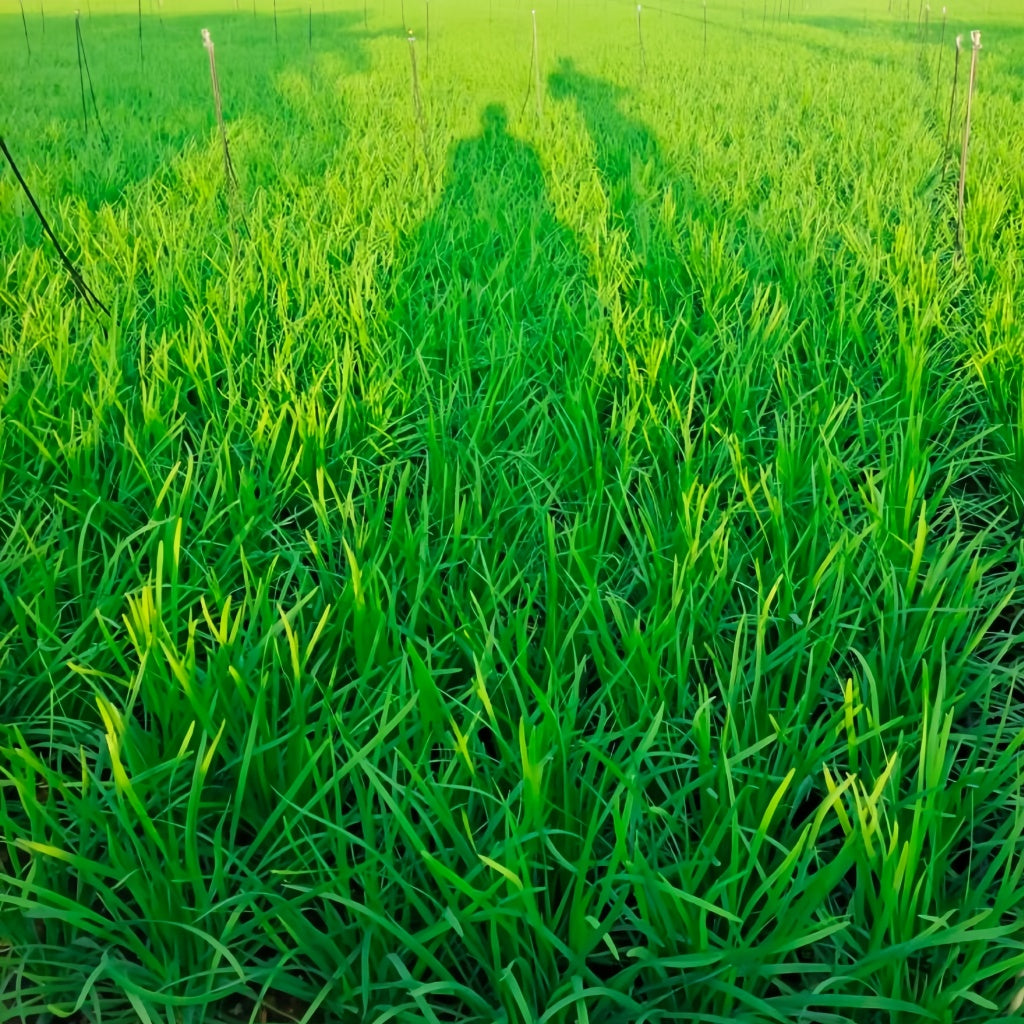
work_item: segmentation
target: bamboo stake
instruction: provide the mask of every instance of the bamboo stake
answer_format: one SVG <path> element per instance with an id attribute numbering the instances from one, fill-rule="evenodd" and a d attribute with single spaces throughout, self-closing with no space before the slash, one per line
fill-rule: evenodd
<path id="1" fill-rule="evenodd" d="M 981 48 L 981 33 L 978 29 L 971 32 L 972 50 L 965 120 L 958 187 L 957 249 L 962 255 L 963 245 L 963 227 L 966 173 L 971 124 L 972 103 L 975 84 L 978 55 Z"/>
<path id="2" fill-rule="evenodd" d="M 947 127 L 943 150 L 944 155 L 943 166 L 943 174 L 944 176 L 948 162 L 949 145 L 955 105 L 960 57 L 962 46 L 962 35 L 957 35 L 955 42 L 956 47 L 954 73 Z"/>
<path id="3" fill-rule="evenodd" d="M 216 68 L 214 47 L 209 31 L 204 28 L 201 32 L 204 46 L 208 53 L 216 116 L 222 143 L 226 177 L 229 188 L 237 187 L 237 179 L 230 156 L 225 125 L 222 113 L 222 100 Z"/>
<path id="4" fill-rule="evenodd" d="M 937 58 L 936 66 L 935 107 L 938 108 L 939 102 L 939 93 L 941 73 L 942 57 L 947 18 L 947 9 L 944 5 L 942 8 L 942 22 L 940 34 L 940 41 Z"/>
<path id="5" fill-rule="evenodd" d="M 646 77 L 647 66 L 642 32 L 641 17 L 642 8 L 641 4 L 637 4 L 637 21 L 639 45 L 641 72 L 642 77 Z"/>

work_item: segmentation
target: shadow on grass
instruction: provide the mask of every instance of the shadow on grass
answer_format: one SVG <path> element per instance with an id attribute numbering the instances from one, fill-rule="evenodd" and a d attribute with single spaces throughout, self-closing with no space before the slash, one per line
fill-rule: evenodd
<path id="1" fill-rule="evenodd" d="M 503 402 L 514 399 L 512 391 L 564 389 L 567 376 L 580 369 L 587 355 L 580 330 L 590 285 L 586 265 L 573 234 L 559 222 L 547 194 L 540 162 L 533 148 L 509 134 L 505 108 L 492 104 L 482 112 L 479 135 L 454 143 L 447 160 L 442 195 L 432 215 L 407 240 L 393 284 L 390 329 L 415 348 L 430 371 L 459 384 L 469 403 L 500 385 Z"/>
<path id="2" fill-rule="evenodd" d="M 73 16 L 48 18 L 45 37 L 30 23 L 32 58 L 27 58 L 19 18 L 0 18 L 0 57 L 19 69 L 0 85 L 0 102 L 8 112 L 9 142 L 32 180 L 38 182 L 41 198 L 80 195 L 94 211 L 105 203 L 116 203 L 131 185 L 166 178 L 167 170 L 192 141 L 212 138 L 214 122 L 209 66 L 199 33 L 203 27 L 212 33 L 227 125 L 242 119 L 289 124 L 295 138 L 316 119 L 330 118 L 335 139 L 340 135 L 340 115 L 328 89 L 320 107 L 295 100 L 295 89 L 283 89 L 276 83 L 282 72 L 296 69 L 332 82 L 371 68 L 370 42 L 393 31 L 364 30 L 361 14 L 353 12 L 313 13 L 294 11 L 276 18 L 241 11 L 204 15 L 189 13 L 171 16 L 144 13 L 141 24 L 135 16 L 84 16 L 80 25 L 99 115 L 111 144 L 103 145 L 90 100 L 87 127 L 84 122 Z"/>
<path id="3" fill-rule="evenodd" d="M 678 231 L 667 223 L 661 208 L 668 188 L 673 206 L 678 199 L 688 204 L 695 201 L 695 196 L 682 194 L 687 187 L 664 166 L 657 141 L 646 126 L 623 108 L 629 90 L 578 70 L 572 60 L 563 58 L 547 83 L 553 98 L 574 103 L 594 144 L 596 164 L 608 194 L 614 219 L 627 235 L 635 272 L 627 297 L 634 309 L 649 307 L 660 316 L 667 332 L 680 322 L 700 318 L 700 303 L 685 264 Z"/>

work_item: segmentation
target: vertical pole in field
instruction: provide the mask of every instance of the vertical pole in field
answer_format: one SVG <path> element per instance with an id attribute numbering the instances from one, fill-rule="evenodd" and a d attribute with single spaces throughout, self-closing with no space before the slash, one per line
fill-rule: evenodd
<path id="1" fill-rule="evenodd" d="M 413 105 L 421 140 L 422 148 L 428 179 L 432 178 L 431 165 L 428 144 L 427 128 L 420 94 L 414 35 L 410 29 L 408 37 L 411 67 L 411 77 Z M 413 160 L 415 152 L 415 142 L 413 148 Z"/>
<path id="2" fill-rule="evenodd" d="M 533 29 L 533 60 L 535 72 L 535 82 L 536 100 L 538 119 L 542 119 L 543 115 L 542 90 L 539 57 L 538 32 L 537 28 L 536 9 L 531 10 Z"/>
<path id="3" fill-rule="evenodd" d="M 979 30 L 973 30 L 971 34 L 972 42 L 972 50 L 968 89 L 958 188 L 957 249 L 962 255 L 963 243 L 963 226 L 966 170 L 970 135 L 973 93 L 975 85 L 978 54 L 981 48 L 981 34 Z"/>
<path id="4" fill-rule="evenodd" d="M 956 47 L 954 73 L 946 134 L 943 149 L 944 156 L 943 167 L 943 174 L 945 174 L 948 158 L 952 124 L 955 107 L 960 57 L 962 46 L 962 35 L 957 35 L 955 42 Z"/>
<path id="5" fill-rule="evenodd" d="M 221 136 L 222 143 L 226 177 L 229 190 L 237 184 L 237 178 L 233 169 L 229 151 L 222 111 L 221 95 L 216 68 L 214 46 L 208 29 L 201 29 L 203 44 L 208 53 L 216 118 Z"/>
<path id="6" fill-rule="evenodd" d="M 364 31 L 368 31 L 368 0 L 364 0 L 363 6 L 364 24 Z"/>
<path id="7" fill-rule="evenodd" d="M 273 9 L 274 31 L 275 46 L 277 46 L 279 42 L 277 8 L 277 0 L 273 0 Z"/>
<path id="8" fill-rule="evenodd" d="M 81 38 L 79 24 L 79 11 L 75 11 L 76 46 L 80 84 L 81 99 L 83 114 L 83 120 L 84 132 L 87 137 L 88 134 L 88 117 L 85 90 L 84 73 L 82 61 L 82 51 Z"/>
<path id="9" fill-rule="evenodd" d="M 642 8 L 642 4 L 637 4 L 637 21 L 640 61 L 641 77 L 645 77 L 647 68 L 646 59 L 643 40 L 641 18 Z"/>
<path id="10" fill-rule="evenodd" d="M 706 63 L 707 39 L 707 0 L 703 0 L 703 55 Z"/>
<path id="11" fill-rule="evenodd" d="M 942 57 L 947 17 L 947 9 L 944 5 L 942 8 L 942 24 L 940 34 L 940 41 L 937 58 L 936 66 L 935 107 L 938 108 L 939 100 L 939 93 L 941 73 Z"/>
<path id="12" fill-rule="evenodd" d="M 40 0 L 40 8 L 41 28 L 43 37 L 45 37 L 45 16 L 43 4 L 43 0 Z"/>
<path id="13" fill-rule="evenodd" d="M 27 26 L 27 22 L 25 13 L 23 0 L 19 0 L 25 41 L 28 57 L 31 58 L 31 50 Z"/>
<path id="14" fill-rule="evenodd" d="M 109 146 L 109 141 L 100 117 L 90 72 L 84 40 L 80 26 L 80 12 L 75 10 L 75 21 L 76 41 L 78 52 L 80 83 L 82 90 L 83 115 L 86 134 L 88 133 L 88 122 L 86 110 L 85 86 L 87 83 L 94 113 L 94 118 L 104 144 Z M 83 68 L 84 70 L 84 83 L 83 80 Z"/>
<path id="15" fill-rule="evenodd" d="M 141 0 L 138 0 L 138 35 L 140 59 L 140 64 L 144 63 L 143 43 L 142 24 L 142 5 Z"/>
<path id="16" fill-rule="evenodd" d="M 429 11 L 429 0 L 425 0 L 425 72 L 429 75 L 429 46 L 430 34 Z"/>
<path id="17" fill-rule="evenodd" d="M 422 105 L 418 77 L 418 70 L 415 51 L 415 37 L 410 30 L 408 37 L 411 66 L 411 79 L 413 106 L 418 125 L 422 128 L 424 128 Z"/>

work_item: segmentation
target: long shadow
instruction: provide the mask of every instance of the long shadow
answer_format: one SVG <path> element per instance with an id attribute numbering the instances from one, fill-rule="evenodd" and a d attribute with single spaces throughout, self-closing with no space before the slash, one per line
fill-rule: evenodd
<path id="1" fill-rule="evenodd" d="M 540 161 L 531 147 L 509 134 L 505 109 L 494 104 L 483 110 L 479 135 L 455 143 L 448 156 L 441 197 L 432 215 L 408 238 L 397 259 L 399 269 L 391 284 L 390 340 L 416 352 L 431 372 L 458 384 L 464 399 L 473 403 L 499 382 L 506 400 L 514 389 L 532 387 L 563 392 L 588 355 L 584 329 L 588 296 L 593 294 L 586 265 L 573 234 L 558 220 L 547 194 Z"/>
<path id="2" fill-rule="evenodd" d="M 201 41 L 200 28 L 210 28 L 215 46 L 227 125 L 243 117 L 254 123 L 285 121 L 294 124 L 296 136 L 310 124 L 335 113 L 329 92 L 321 84 L 370 69 L 369 43 L 378 36 L 399 34 L 364 28 L 361 15 L 353 12 L 314 13 L 311 23 L 307 12 L 281 13 L 276 20 L 262 13 L 255 17 L 244 9 L 234 12 L 166 14 L 143 13 L 141 28 L 137 16 L 81 14 L 81 29 L 100 119 L 110 144 L 104 146 L 90 99 L 87 127 L 83 121 L 74 21 L 72 16 L 47 17 L 45 37 L 34 20 L 29 22 L 31 57 L 27 53 L 20 17 L 0 17 L 0 59 L 16 70 L 0 79 L 0 106 L 9 113 L 8 142 L 26 167 L 45 166 L 49 196 L 71 194 L 83 197 L 92 209 L 118 200 L 129 186 L 152 180 L 167 180 L 168 168 L 191 142 L 212 139 L 214 121 L 208 60 Z M 291 68 L 308 77 L 311 68 L 324 97 L 317 112 L 278 83 Z M 340 119 L 332 116 L 332 136 L 340 136 Z"/>
<path id="3" fill-rule="evenodd" d="M 635 310 L 648 309 L 660 316 L 667 331 L 700 319 L 701 304 L 686 266 L 681 239 L 675 227 L 669 228 L 661 213 L 667 188 L 671 191 L 673 203 L 688 205 L 698 201 L 694 194 L 684 195 L 686 183 L 673 176 L 664 164 L 657 141 L 646 126 L 623 108 L 628 90 L 580 71 L 572 60 L 563 58 L 547 83 L 554 99 L 572 101 L 582 116 L 595 148 L 595 160 L 609 197 L 614 220 L 626 233 L 634 265 L 627 298 Z"/>

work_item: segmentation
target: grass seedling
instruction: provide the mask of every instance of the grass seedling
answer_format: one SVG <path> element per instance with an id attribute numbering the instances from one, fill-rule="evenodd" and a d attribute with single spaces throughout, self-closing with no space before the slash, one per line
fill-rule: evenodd
<path id="1" fill-rule="evenodd" d="M 88 120 L 86 107 L 85 84 L 87 83 L 96 122 L 104 145 L 109 145 L 109 141 L 103 126 L 99 113 L 85 49 L 84 40 L 80 25 L 80 12 L 76 10 L 75 15 L 75 24 L 81 92 L 82 96 L 83 116 L 86 135 L 88 131 Z"/>
<path id="2" fill-rule="evenodd" d="M 956 99 L 960 58 L 962 47 L 962 35 L 958 34 L 955 41 L 955 56 L 954 73 L 947 126 L 943 149 L 944 156 L 943 163 L 943 173 L 944 175 L 948 162 L 949 146 Z"/>
<path id="3" fill-rule="evenodd" d="M 979 30 L 971 31 L 972 49 L 963 137 L 958 185 L 957 226 L 956 243 L 957 251 L 962 254 L 963 246 L 963 229 L 966 173 L 971 124 L 973 94 L 975 85 L 978 54 L 981 48 L 981 34 Z"/>
<path id="4" fill-rule="evenodd" d="M 308 13 L 308 47 L 311 53 L 312 45 L 312 32 L 313 22 L 312 7 L 310 7 Z"/>
<path id="5" fill-rule="evenodd" d="M 707 0 L 702 0 L 703 18 L 703 53 L 704 59 L 706 62 L 707 52 Z"/>
<path id="6" fill-rule="evenodd" d="M 214 46 L 209 31 L 204 28 L 201 32 L 204 46 L 208 53 L 215 110 L 215 114 L 222 142 L 226 178 L 229 190 L 237 187 L 237 177 L 233 169 L 222 111 L 222 99 L 216 67 Z"/>
<path id="7" fill-rule="evenodd" d="M 28 57 L 31 58 L 31 49 L 28 32 L 23 0 L 19 0 L 25 41 Z"/>
<path id="8" fill-rule="evenodd" d="M 43 37 L 45 37 L 45 18 L 44 7 L 42 1 L 40 3 L 40 8 L 41 30 Z"/>
<path id="9" fill-rule="evenodd" d="M 278 20 L 277 13 L 277 0 L 273 0 L 273 12 L 274 34 L 275 47 L 279 44 Z"/>
<path id="10" fill-rule="evenodd" d="M 429 4 L 429 0 L 425 0 L 425 72 L 429 74 L 429 43 L 430 37 Z"/>
<path id="11" fill-rule="evenodd" d="M 645 78 L 647 67 L 643 39 L 641 18 L 642 12 L 642 4 L 637 4 L 637 21 L 639 48 L 641 76 Z"/>
<path id="12" fill-rule="evenodd" d="M 4 139 L 0 136 L 0 150 L 14 173 L 15 177 L 27 198 L 42 228 L 54 246 L 77 291 L 90 309 L 98 308 L 109 316 L 110 312 L 108 308 L 85 282 L 82 276 L 57 238 L 16 164 Z"/>

